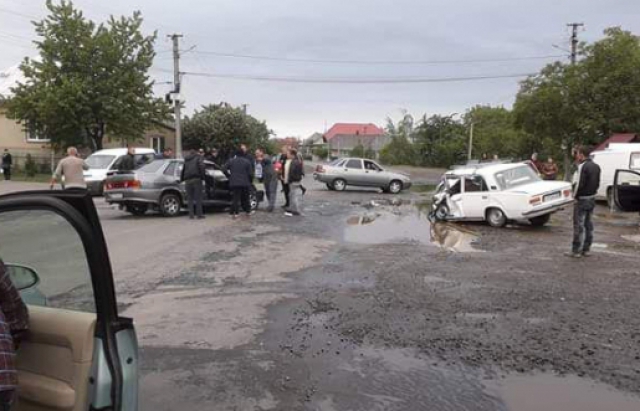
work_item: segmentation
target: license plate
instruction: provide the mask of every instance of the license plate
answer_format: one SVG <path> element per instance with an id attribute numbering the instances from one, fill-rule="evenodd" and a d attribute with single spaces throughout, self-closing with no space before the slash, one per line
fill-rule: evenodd
<path id="1" fill-rule="evenodd" d="M 553 201 L 561 198 L 561 193 L 559 192 L 555 192 L 557 193 L 554 193 L 544 196 L 544 202 Z"/>
<path id="2" fill-rule="evenodd" d="M 118 200 L 123 198 L 123 194 L 119 193 L 115 193 L 117 194 L 111 194 L 109 195 L 110 199 L 114 200 Z"/>

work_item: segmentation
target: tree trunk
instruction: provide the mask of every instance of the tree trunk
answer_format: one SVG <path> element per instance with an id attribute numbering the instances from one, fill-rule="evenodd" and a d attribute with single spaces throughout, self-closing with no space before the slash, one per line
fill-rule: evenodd
<path id="1" fill-rule="evenodd" d="M 572 162 L 571 153 L 572 155 L 573 147 L 569 139 L 565 139 L 563 145 L 565 146 L 563 152 L 564 157 L 563 161 L 564 173 L 564 180 L 571 183 L 572 177 L 571 168 Z"/>

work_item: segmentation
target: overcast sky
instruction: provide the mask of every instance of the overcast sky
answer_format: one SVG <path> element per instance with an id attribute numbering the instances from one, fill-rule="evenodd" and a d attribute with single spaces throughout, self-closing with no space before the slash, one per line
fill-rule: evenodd
<path id="1" fill-rule="evenodd" d="M 488 62 L 477 61 L 565 55 L 558 47 L 568 50 L 570 33 L 566 23 L 585 22 L 585 30 L 580 32 L 580 40 L 595 41 L 606 27 L 619 26 L 640 34 L 640 2 L 635 0 L 348 0 L 217 0 L 206 2 L 199 0 L 170 1 L 166 0 L 76 0 L 76 4 L 92 19 L 102 21 L 112 14 L 129 14 L 135 9 L 141 10 L 146 20 L 146 31 L 158 30 L 157 57 L 152 74 L 158 82 L 170 81 L 172 65 L 168 33 L 178 32 L 184 35 L 182 46 L 185 50 L 195 46 L 193 51 L 183 55 L 181 71 L 242 76 L 363 79 L 416 78 L 431 79 L 511 75 L 535 72 L 554 58 Z M 474 104 L 511 105 L 518 88 L 518 78 L 415 84 L 324 84 L 288 83 L 188 76 L 184 78 L 183 92 L 188 104 L 187 115 L 204 104 L 223 101 L 238 105 L 246 103 L 251 114 L 266 121 L 279 137 L 292 136 L 305 137 L 337 122 L 370 122 L 383 125 L 387 116 L 398 118 L 404 108 L 414 115 L 462 113 Z M 0 0 L 0 70 L 9 67 L 36 52 L 29 43 L 35 36 L 29 20 L 45 15 L 44 0 Z M 398 62 L 475 60 L 475 63 L 432 64 L 339 64 L 279 61 L 221 57 L 206 53 L 211 52 L 309 60 Z M 159 84 L 156 89 L 159 94 L 168 92 L 171 86 Z"/>

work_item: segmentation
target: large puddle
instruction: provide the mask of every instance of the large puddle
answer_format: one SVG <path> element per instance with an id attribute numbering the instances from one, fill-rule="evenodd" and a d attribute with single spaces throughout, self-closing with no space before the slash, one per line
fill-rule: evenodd
<path id="1" fill-rule="evenodd" d="M 436 246 L 450 251 L 461 252 L 475 252 L 482 251 L 474 248 L 479 238 L 477 234 L 461 226 L 450 223 L 430 223 L 425 212 L 419 207 L 412 205 L 402 205 L 390 207 L 375 205 L 366 210 L 355 213 L 347 219 L 344 234 L 344 241 L 362 244 L 381 244 L 411 242 L 418 242 L 425 245 Z"/>
<path id="2" fill-rule="evenodd" d="M 552 375 L 539 374 L 531 376 L 510 376 L 500 382 L 500 386 L 497 390 L 499 394 L 509 411 L 631 411 L 640 411 L 640 397 L 621 392 L 607 386 L 574 376 L 561 377 Z"/>

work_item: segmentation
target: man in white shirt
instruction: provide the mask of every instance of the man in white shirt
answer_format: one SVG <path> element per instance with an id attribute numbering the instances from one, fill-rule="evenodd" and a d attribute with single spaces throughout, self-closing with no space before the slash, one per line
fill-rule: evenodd
<path id="1" fill-rule="evenodd" d="M 64 189 L 86 189 L 87 187 L 84 177 L 84 171 L 89 169 L 89 167 L 84 160 L 78 157 L 78 150 L 74 147 L 68 147 L 67 152 L 68 156 L 60 161 L 51 180 L 51 187 L 52 189 L 57 181 L 62 181 L 62 177 L 64 177 Z"/>

